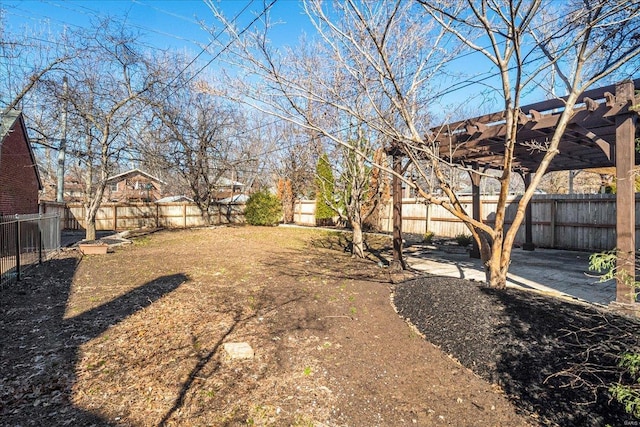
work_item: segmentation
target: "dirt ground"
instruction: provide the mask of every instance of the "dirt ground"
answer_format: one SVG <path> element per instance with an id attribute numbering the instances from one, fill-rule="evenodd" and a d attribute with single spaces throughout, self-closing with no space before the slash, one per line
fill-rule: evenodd
<path id="1" fill-rule="evenodd" d="M 518 426 L 566 423 L 541 409 L 542 405 L 517 390 L 526 390 L 529 377 L 505 379 L 494 375 L 498 355 L 489 351 L 496 342 L 464 326 L 485 319 L 443 298 L 450 285 L 411 281 L 395 286 L 387 269 L 379 267 L 377 258 L 357 261 L 344 252 L 343 234 L 281 227 L 271 228 L 240 227 L 158 232 L 135 239 L 132 245 L 119 247 L 107 255 L 81 256 L 75 251 L 66 251 L 57 258 L 29 271 L 25 280 L 0 291 L 0 425 L 141 426 L 435 426 Z M 223 349 L 223 343 L 248 342 L 255 351 L 254 359 L 231 359 Z M 452 333 L 429 337 L 430 325 L 438 323 L 438 315 Z M 457 354 L 464 336 L 470 352 L 479 355 L 476 360 Z M 404 321 L 406 317 L 443 350 L 424 339 L 419 331 Z M 473 283 L 467 283 L 469 299 L 478 299 Z M 450 313 L 471 316 L 452 321 Z M 465 367 L 446 354 L 451 354 L 477 372 Z M 500 318 L 494 324 L 499 331 L 505 328 Z M 529 338 L 523 331 L 518 338 L 523 343 Z M 401 315 L 394 311 L 393 299 Z"/>

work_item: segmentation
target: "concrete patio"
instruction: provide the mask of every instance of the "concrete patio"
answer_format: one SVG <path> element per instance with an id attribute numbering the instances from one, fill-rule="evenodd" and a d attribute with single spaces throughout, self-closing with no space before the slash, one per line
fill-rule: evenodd
<path id="1" fill-rule="evenodd" d="M 616 286 L 613 280 L 600 284 L 596 272 L 589 272 L 589 257 L 592 253 L 564 250 L 542 249 L 537 248 L 533 251 L 525 251 L 519 248 L 513 250 L 511 264 L 508 275 L 508 286 L 535 289 L 555 296 L 574 299 L 605 306 L 616 299 Z M 411 245 L 403 252 L 410 268 L 432 274 L 482 281 L 486 280 L 480 259 L 471 259 L 468 252 L 458 247 Z"/>

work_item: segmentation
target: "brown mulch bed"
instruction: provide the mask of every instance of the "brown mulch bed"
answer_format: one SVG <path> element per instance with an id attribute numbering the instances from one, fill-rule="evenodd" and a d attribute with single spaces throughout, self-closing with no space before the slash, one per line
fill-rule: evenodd
<path id="1" fill-rule="evenodd" d="M 368 260 L 355 260 L 344 252 L 344 234 L 299 229 L 239 227 L 160 232 L 134 239 L 134 244 L 116 248 L 112 254 L 81 257 L 77 251 L 64 251 L 61 256 L 29 271 L 25 280 L 0 290 L 0 426 L 85 425 L 108 426 L 399 426 L 403 425 L 524 426 L 547 421 L 569 426 L 570 415 L 557 402 L 567 395 L 550 395 L 544 387 L 560 386 L 573 365 L 553 362 L 575 353 L 558 347 L 557 322 L 583 342 L 586 335 L 599 333 L 602 318 L 626 334 L 633 323 L 620 323 L 609 315 L 583 312 L 571 305 L 513 297 L 513 292 L 493 293 L 466 282 L 431 278 L 393 285 L 387 269 L 378 266 L 382 252 Z M 222 348 L 226 342 L 248 342 L 255 351 L 254 359 L 232 360 Z M 533 372 L 518 376 L 520 370 L 559 374 L 538 387 Z M 442 350 L 422 338 L 403 318 L 407 317 Z M 546 372 L 534 364 L 544 354 Z M 393 290 L 400 317 L 389 300 Z M 386 244 L 369 241 L 371 249 Z M 569 320 L 576 310 L 575 330 Z"/>
<path id="2" fill-rule="evenodd" d="M 627 414 L 621 404 L 611 399 L 608 389 L 613 382 L 630 382 L 617 365 L 622 353 L 640 349 L 640 324 L 638 320 L 586 305 L 571 302 L 529 291 L 510 289 L 503 291 L 492 290 L 476 282 L 433 276 L 406 282 L 397 287 L 394 299 L 400 315 L 408 319 L 430 341 L 487 380 L 499 385 L 523 413 L 535 414 L 543 424 L 567 426 L 635 425 L 639 422 Z"/>

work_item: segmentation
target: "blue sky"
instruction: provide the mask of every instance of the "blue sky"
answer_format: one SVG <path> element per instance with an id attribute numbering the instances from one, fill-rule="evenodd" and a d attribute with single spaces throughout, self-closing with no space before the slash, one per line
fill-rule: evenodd
<path id="1" fill-rule="evenodd" d="M 212 28 L 215 35 L 224 27 L 216 19 L 204 0 L 118 0 L 100 1 L 78 0 L 72 1 L 50 0 L 0 0 L 0 5 L 5 11 L 4 22 L 10 33 L 38 33 L 42 30 L 47 30 L 56 35 L 66 28 L 89 27 L 94 20 L 110 16 L 126 23 L 130 28 L 141 32 L 143 43 L 150 48 L 180 50 L 185 50 L 188 55 L 200 55 L 198 62 L 202 64 L 207 63 L 220 47 L 214 48 L 212 52 L 201 53 L 202 49 L 213 39 L 212 33 L 203 29 L 203 25 Z M 313 29 L 297 0 L 278 0 L 270 11 L 272 21 L 277 21 L 276 31 L 269 36 L 276 45 L 295 44 L 303 32 L 312 33 Z M 495 99 L 484 103 L 479 95 L 487 88 L 477 84 L 469 84 L 454 76 L 451 86 L 461 88 L 440 99 L 436 109 L 447 110 L 447 104 L 461 105 L 465 113 L 481 114 L 500 109 L 500 105 Z M 237 26 L 242 29 L 255 18 L 271 0 L 211 0 L 229 19 L 238 16 Z M 487 75 L 486 70 L 491 74 L 495 72 L 480 55 L 474 54 L 451 63 L 451 72 L 463 71 Z M 226 41 L 224 34 L 219 41 Z"/>
<path id="2" fill-rule="evenodd" d="M 11 32 L 22 32 L 23 27 L 32 30 L 48 28 L 55 34 L 65 27 L 73 28 L 90 26 L 93 19 L 112 16 L 127 23 L 133 28 L 143 34 L 144 43 L 151 47 L 162 49 L 185 49 L 199 52 L 202 46 L 208 44 L 213 36 L 203 28 L 203 24 L 218 31 L 223 25 L 216 20 L 212 12 L 203 0 L 149 0 L 71 1 L 49 0 L 44 1 L 32 0 L 0 0 L 0 5 L 6 12 L 5 23 Z M 287 0 L 278 0 L 271 10 L 272 18 L 282 22 L 274 36 L 276 43 L 295 42 L 303 31 L 310 28 L 297 1 Z M 240 29 L 247 25 L 262 11 L 265 4 L 262 0 L 231 0 L 221 1 L 213 0 L 214 4 L 230 19 L 239 14 L 237 24 Z"/>

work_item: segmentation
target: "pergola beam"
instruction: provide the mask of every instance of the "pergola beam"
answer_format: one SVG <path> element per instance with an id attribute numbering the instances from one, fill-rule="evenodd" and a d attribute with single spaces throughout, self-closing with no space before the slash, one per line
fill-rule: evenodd
<path id="1" fill-rule="evenodd" d="M 593 132 L 579 125 L 575 124 L 568 125 L 568 129 L 576 132 L 583 136 L 596 145 L 601 149 L 608 159 L 612 159 L 612 148 L 610 144 L 606 141 L 601 138 Z"/>

